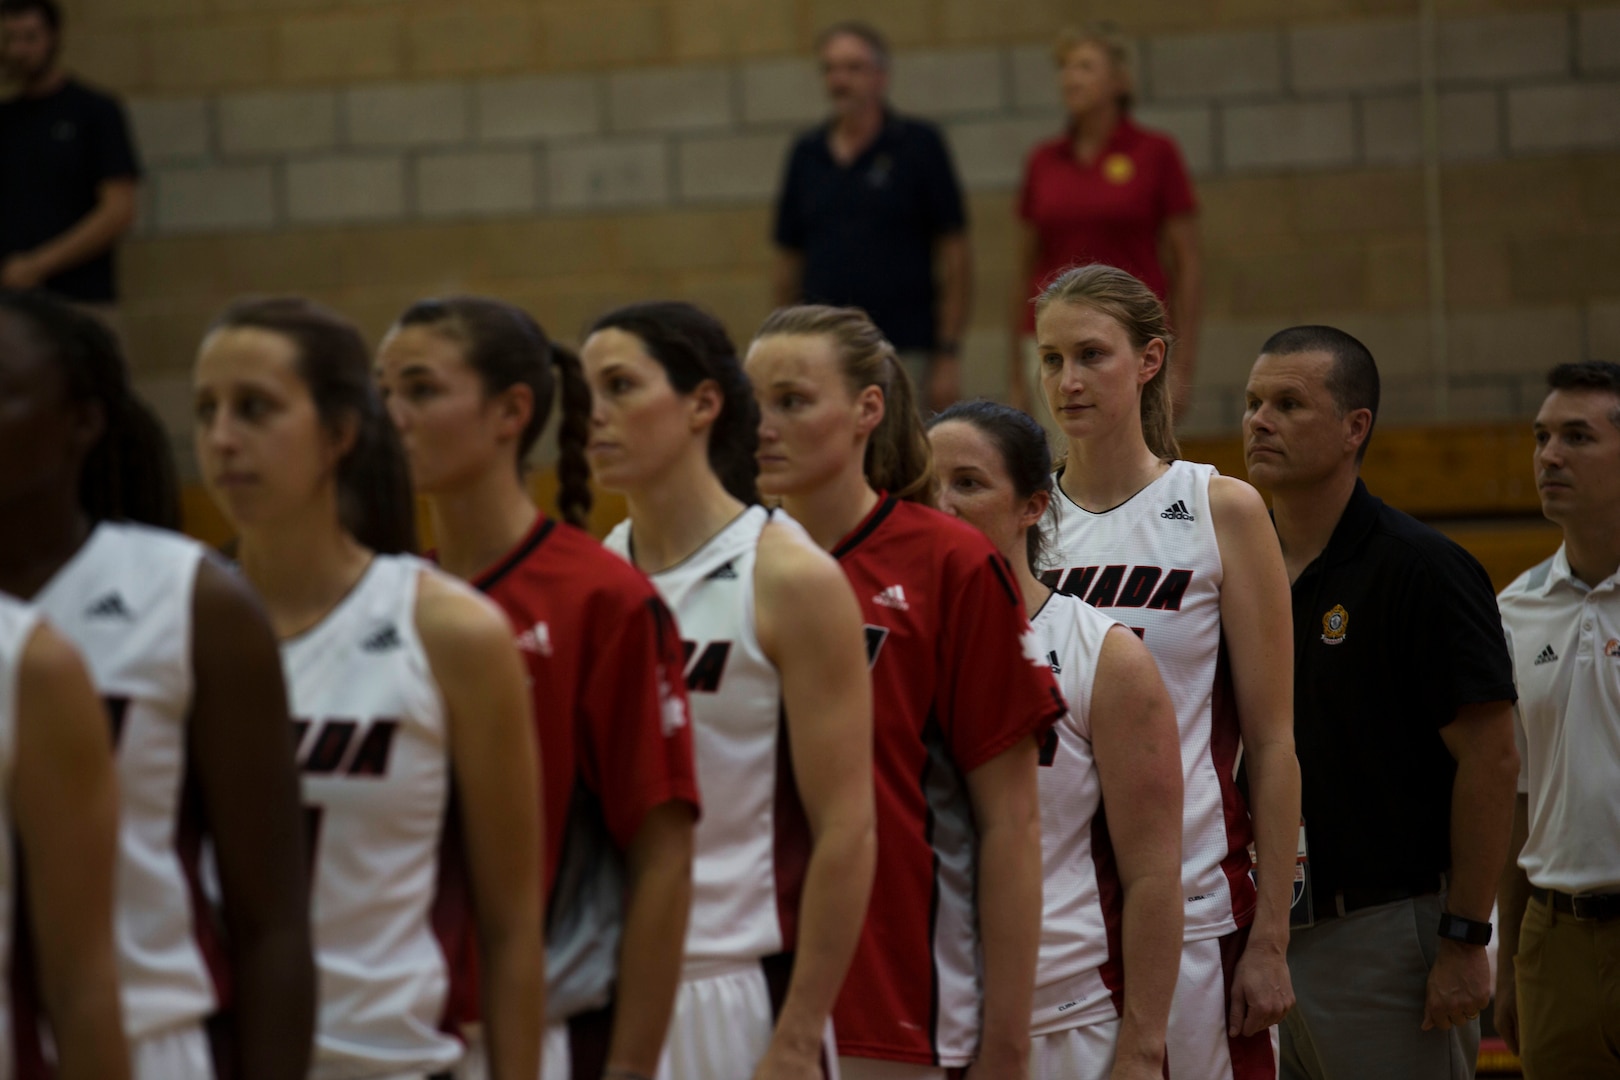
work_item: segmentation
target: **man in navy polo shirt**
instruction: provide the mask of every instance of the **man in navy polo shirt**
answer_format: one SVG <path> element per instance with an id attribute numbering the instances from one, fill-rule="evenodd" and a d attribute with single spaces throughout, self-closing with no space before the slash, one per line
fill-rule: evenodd
<path id="1" fill-rule="evenodd" d="M 833 114 L 829 121 L 802 135 L 791 149 L 777 206 L 774 240 L 780 251 L 775 290 L 777 304 L 818 303 L 864 308 L 894 346 L 918 387 L 921 406 L 942 409 L 961 395 L 960 348 L 971 299 L 971 259 L 962 194 L 945 142 L 935 125 L 895 114 L 886 103 L 890 55 L 882 35 L 863 23 L 843 22 L 826 29 L 818 40 L 818 53 Z"/>

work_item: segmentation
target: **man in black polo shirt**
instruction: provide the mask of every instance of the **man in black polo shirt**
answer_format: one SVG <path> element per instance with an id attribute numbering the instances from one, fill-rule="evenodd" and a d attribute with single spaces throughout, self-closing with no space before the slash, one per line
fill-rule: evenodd
<path id="1" fill-rule="evenodd" d="M 1295 327 L 1268 340 L 1248 379 L 1244 437 L 1249 478 L 1273 497 L 1274 518 L 1291 580 L 1295 637 L 1295 736 L 1300 767 L 1313 925 L 1294 929 L 1288 955 L 1298 1004 L 1282 1026 L 1282 1076 L 1312 1080 L 1472 1078 L 1479 1037 L 1477 1015 L 1491 999 L 1487 952 L 1495 884 L 1506 859 L 1518 773 L 1511 707 L 1517 695 L 1491 583 L 1480 565 L 1457 544 L 1371 495 L 1357 474 L 1376 416 L 1379 383 L 1374 360 L 1359 340 L 1330 327 Z"/>
<path id="2" fill-rule="evenodd" d="M 833 117 L 799 138 L 791 150 L 777 207 L 774 240 L 780 250 L 775 292 L 777 304 L 818 303 L 864 308 L 899 352 L 919 391 L 920 406 L 942 409 L 961 395 L 960 348 L 971 295 L 971 261 L 961 189 L 941 133 L 930 123 L 897 115 L 886 106 L 889 52 L 883 37 L 867 25 L 847 21 L 828 28 L 817 43 Z"/>
<path id="3" fill-rule="evenodd" d="M 42 288 L 89 307 L 108 309 L 116 299 L 113 247 L 134 223 L 139 169 L 123 111 L 116 100 L 71 78 L 60 64 L 61 12 L 54 0 L 0 0 L 0 57 L 7 79 L 19 90 L 16 96 L 0 104 L 0 286 L 16 289 Z"/>

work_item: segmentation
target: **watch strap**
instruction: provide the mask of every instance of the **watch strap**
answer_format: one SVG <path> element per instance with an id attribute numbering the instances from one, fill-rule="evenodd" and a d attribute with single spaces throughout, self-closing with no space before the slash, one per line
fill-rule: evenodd
<path id="1" fill-rule="evenodd" d="M 1488 944 L 1492 938 L 1493 930 L 1491 923 L 1473 920 L 1449 913 L 1442 913 L 1437 932 L 1441 938 L 1465 944 L 1482 946 Z"/>

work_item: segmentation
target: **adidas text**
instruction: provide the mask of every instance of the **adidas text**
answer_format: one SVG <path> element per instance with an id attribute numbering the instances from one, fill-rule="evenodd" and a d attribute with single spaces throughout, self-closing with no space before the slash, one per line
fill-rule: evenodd
<path id="1" fill-rule="evenodd" d="M 1537 656 L 1534 662 L 1537 666 L 1555 661 L 1559 658 L 1552 647 L 1549 643 Z"/>
<path id="2" fill-rule="evenodd" d="M 1188 510 L 1184 501 L 1178 500 L 1161 512 L 1161 518 L 1170 520 L 1189 521 L 1195 521 L 1194 517 Z"/>

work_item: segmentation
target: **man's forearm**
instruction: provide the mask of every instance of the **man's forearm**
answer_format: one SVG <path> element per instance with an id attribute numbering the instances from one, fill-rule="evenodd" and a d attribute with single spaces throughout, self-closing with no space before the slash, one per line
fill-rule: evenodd
<path id="1" fill-rule="evenodd" d="M 126 197 L 102 198 L 92 211 L 67 230 L 28 253 L 28 258 L 34 262 L 41 278 L 50 278 L 104 253 L 128 230 L 133 221 L 133 191 Z"/>
<path id="2" fill-rule="evenodd" d="M 1297 758 L 1286 743 L 1261 747 L 1247 757 L 1252 799 L 1251 812 L 1258 860 L 1257 879 L 1258 905 L 1249 943 L 1286 946 L 1289 934 L 1289 916 L 1297 858 L 1301 782 Z"/>
<path id="3" fill-rule="evenodd" d="M 1453 914 L 1477 921 L 1488 920 L 1498 884 L 1506 864 L 1513 816 L 1517 768 L 1486 754 L 1469 755 L 1459 761 L 1454 782 L 1450 827 L 1452 867 L 1446 908 Z"/>

